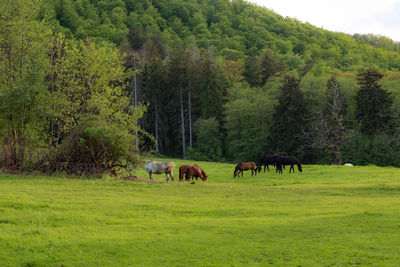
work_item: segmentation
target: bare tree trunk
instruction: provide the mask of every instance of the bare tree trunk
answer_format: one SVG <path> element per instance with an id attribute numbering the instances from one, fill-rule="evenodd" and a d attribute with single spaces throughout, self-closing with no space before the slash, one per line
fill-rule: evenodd
<path id="1" fill-rule="evenodd" d="M 159 143 L 158 126 L 158 118 L 159 120 L 158 113 L 158 104 L 156 104 L 155 107 L 155 140 L 156 138 L 155 142 L 155 146 L 156 152 L 159 152 Z"/>
<path id="2" fill-rule="evenodd" d="M 137 105 L 137 86 L 136 65 L 136 53 L 134 53 L 134 106 L 136 109 Z M 136 138 L 135 139 L 135 143 L 136 153 L 138 153 L 138 133 L 137 126 L 138 128 L 138 123 L 136 120 L 135 125 L 135 134 Z"/>
<path id="3" fill-rule="evenodd" d="M 190 86 L 190 82 L 189 80 L 189 84 L 188 88 L 189 86 L 188 90 L 189 88 L 188 95 L 188 105 L 189 121 L 189 147 L 192 148 L 192 124 L 191 107 L 191 95 Z"/>
<path id="4" fill-rule="evenodd" d="M 183 99 L 182 84 L 180 84 L 180 99 L 181 115 L 182 133 L 182 144 L 183 158 L 186 158 L 186 152 L 185 135 L 184 117 L 183 103 Z"/>

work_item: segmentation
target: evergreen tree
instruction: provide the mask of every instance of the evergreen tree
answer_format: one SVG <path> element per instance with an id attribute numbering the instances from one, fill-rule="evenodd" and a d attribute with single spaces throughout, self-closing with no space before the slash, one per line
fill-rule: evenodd
<path id="1" fill-rule="evenodd" d="M 264 85 L 270 77 L 274 76 L 283 71 L 287 68 L 286 67 L 284 63 L 276 58 L 272 51 L 268 50 L 262 55 L 260 65 L 260 79 L 261 85 Z"/>
<path id="2" fill-rule="evenodd" d="M 280 93 L 278 97 L 278 104 L 275 109 L 273 117 L 274 122 L 273 125 L 273 130 L 270 138 L 271 146 L 276 151 L 285 151 L 292 155 L 297 155 L 303 149 L 306 144 L 304 133 L 307 127 L 306 117 L 308 114 L 307 104 L 305 100 L 304 95 L 301 91 L 299 85 L 300 81 L 298 78 L 288 75 L 284 79 L 283 84 L 280 88 Z"/>
<path id="3" fill-rule="evenodd" d="M 184 108 L 184 99 L 185 87 L 188 83 L 188 76 L 187 69 L 189 61 L 189 54 L 181 44 L 176 44 L 172 53 L 170 57 L 169 64 L 169 75 L 171 90 L 179 93 L 178 94 L 177 99 L 179 99 L 179 105 L 178 103 L 180 114 L 180 123 L 181 133 L 180 131 L 182 150 L 182 154 L 185 159 L 186 155 L 186 138 Z M 174 100 L 174 105 L 178 104 Z M 174 136 L 179 136 L 178 134 Z"/>
<path id="4" fill-rule="evenodd" d="M 244 76 L 246 80 L 249 84 L 251 86 L 259 86 L 260 84 L 260 73 L 258 61 L 258 57 L 256 56 L 255 52 L 251 52 L 247 58 L 245 62 Z"/>
<path id="5" fill-rule="evenodd" d="M 381 88 L 378 81 L 383 78 L 383 74 L 376 70 L 370 68 L 360 73 L 359 73 L 357 78 L 360 88 L 356 96 L 356 119 L 358 120 L 360 127 L 360 132 L 370 137 L 371 145 L 375 135 L 379 133 L 387 133 L 390 131 L 392 124 L 392 117 L 391 110 L 392 100 L 389 92 Z"/>

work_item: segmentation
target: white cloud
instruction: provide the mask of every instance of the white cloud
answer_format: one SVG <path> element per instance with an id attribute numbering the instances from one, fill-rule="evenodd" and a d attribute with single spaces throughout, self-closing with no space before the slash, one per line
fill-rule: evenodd
<path id="1" fill-rule="evenodd" d="M 308 22 L 314 25 L 328 30 L 337 31 L 353 34 L 354 33 L 360 33 L 364 34 L 369 33 L 385 35 L 397 41 L 400 41 L 400 29 L 398 29 L 400 25 L 400 0 L 338 0 L 334 1 L 314 0 L 249 0 L 249 1 L 268 8 L 283 16 L 296 18 L 304 22 Z"/>

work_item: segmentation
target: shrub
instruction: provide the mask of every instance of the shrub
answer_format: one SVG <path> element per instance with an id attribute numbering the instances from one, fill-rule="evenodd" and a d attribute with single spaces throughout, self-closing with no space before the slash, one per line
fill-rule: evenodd
<path id="1" fill-rule="evenodd" d="M 83 122 L 72 130 L 60 147 L 51 153 L 52 157 L 47 157 L 47 159 L 41 162 L 42 170 L 50 172 L 64 171 L 69 174 L 86 175 L 91 175 L 109 172 L 115 174 L 116 167 L 125 167 L 129 165 L 134 165 L 138 160 L 135 151 L 135 137 L 122 127 L 108 123 L 103 120 L 93 118 Z"/>

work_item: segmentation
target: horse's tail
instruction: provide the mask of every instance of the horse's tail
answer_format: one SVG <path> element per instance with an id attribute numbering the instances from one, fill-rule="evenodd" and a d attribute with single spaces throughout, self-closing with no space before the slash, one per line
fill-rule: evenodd
<path id="1" fill-rule="evenodd" d="M 183 174 L 182 169 L 183 171 L 183 166 L 180 166 L 179 171 L 179 180 L 182 181 L 183 179 Z"/>
<path id="2" fill-rule="evenodd" d="M 185 180 L 189 180 L 190 173 L 190 169 L 193 167 L 189 167 L 189 169 L 188 167 L 185 173 Z"/>
<path id="3" fill-rule="evenodd" d="M 234 173 L 234 177 L 236 177 L 238 170 L 239 172 L 239 167 L 241 163 L 238 163 L 235 168 Z"/>

